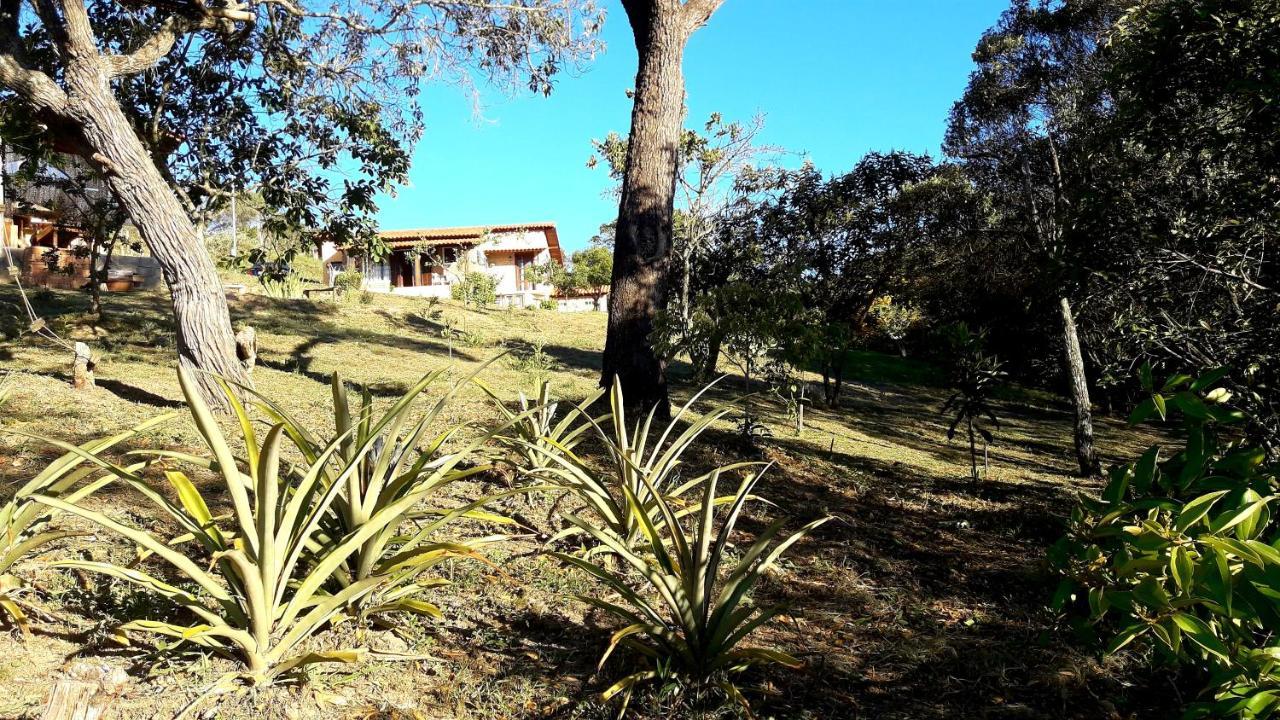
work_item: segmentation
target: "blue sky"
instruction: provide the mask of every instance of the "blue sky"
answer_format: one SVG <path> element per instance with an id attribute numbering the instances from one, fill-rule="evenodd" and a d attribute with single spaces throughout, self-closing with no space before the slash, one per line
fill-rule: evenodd
<path id="1" fill-rule="evenodd" d="M 970 54 L 981 33 L 995 22 L 1008 0 L 727 0 L 709 23 L 692 37 L 686 54 L 685 71 L 691 125 L 720 110 L 728 120 L 747 119 L 759 111 L 767 116 L 762 141 L 803 153 L 826 173 L 848 170 L 866 151 L 898 148 L 937 155 L 948 111 L 962 90 L 972 66 Z M 426 129 L 415 151 L 410 185 L 382 202 L 378 220 L 383 229 L 553 220 L 558 224 L 562 245 L 571 250 L 584 247 L 599 225 L 616 216 L 616 200 L 605 196 L 611 184 L 603 167 L 587 169 L 591 138 L 628 130 L 630 105 L 624 92 L 633 85 L 636 57 L 625 15 L 615 0 L 610 0 L 604 33 L 605 49 L 585 71 L 560 77 L 550 98 L 484 93 L 482 116 L 476 117 L 470 98 L 454 87 L 440 86 L 426 89 Z"/>

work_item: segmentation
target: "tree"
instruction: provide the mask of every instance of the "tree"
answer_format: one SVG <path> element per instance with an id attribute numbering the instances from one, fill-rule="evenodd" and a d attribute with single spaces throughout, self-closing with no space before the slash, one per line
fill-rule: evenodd
<path id="1" fill-rule="evenodd" d="M 926 181 L 935 170 L 929 157 L 897 151 L 867 154 L 848 174 L 827 178 L 811 164 L 783 174 L 780 197 L 762 207 L 759 231 L 765 239 L 765 255 L 780 264 L 782 284 L 796 287 L 814 316 L 813 332 L 809 333 L 810 353 L 822 370 L 826 403 L 838 403 L 848 353 L 866 332 L 872 303 L 882 295 L 893 292 L 905 276 L 908 258 L 924 240 L 912 188 Z"/>
<path id="2" fill-rule="evenodd" d="M 536 283 L 547 283 L 552 285 L 560 292 L 567 295 L 577 293 L 590 295 L 598 311 L 600 298 L 608 291 L 611 280 L 613 258 L 610 249 L 601 245 L 595 245 L 586 249 L 574 252 L 570 258 L 570 263 L 568 267 L 552 261 L 528 269 L 527 278 Z"/>
<path id="3" fill-rule="evenodd" d="M 1227 382 L 1248 419 L 1247 432 L 1275 459 L 1280 453 L 1280 325 L 1274 319 L 1280 300 L 1280 262 L 1274 250 L 1280 231 L 1280 184 L 1275 180 L 1280 161 L 1280 40 L 1280 1 L 1207 0 L 1195 3 L 1151 2 L 1136 7 L 1114 26 L 1100 55 L 1111 111 L 1092 127 L 1087 148 L 1099 167 L 1076 215 L 1080 233 L 1096 237 L 1105 268 L 1080 304 L 1089 351 L 1099 368 L 1134 393 L 1133 369 L 1147 359 L 1171 374 L 1203 375 L 1221 366 L 1233 369 Z"/>
<path id="4" fill-rule="evenodd" d="M 688 323 L 692 310 L 691 286 L 695 257 L 706 250 L 707 246 L 734 207 L 762 191 L 768 185 L 760 180 L 775 173 L 771 159 L 783 153 L 782 147 L 758 144 L 758 137 L 764 128 L 765 116 L 757 115 L 747 122 L 727 122 L 720 112 L 711 114 L 700 130 L 683 129 L 677 152 L 676 190 L 673 226 L 672 253 L 678 275 L 676 305 L 682 319 Z M 607 165 L 612 178 L 622 180 L 629 140 L 611 131 L 605 139 L 592 141 L 596 153 L 587 165 L 594 166 L 601 157 Z"/>
<path id="5" fill-rule="evenodd" d="M 1091 409 L 1083 356 L 1072 340 L 1078 337 L 1068 298 L 1081 293 L 1080 286 L 1088 275 L 1089 239 L 1070 232 L 1074 208 L 1087 192 L 1087 162 L 1080 150 L 1079 131 L 1106 106 L 1095 53 L 1122 4 L 1113 0 L 1083 0 L 1061 3 L 1044 0 L 1015 0 L 996 26 L 985 33 L 973 55 L 978 67 L 952 111 L 944 147 L 949 155 L 963 161 L 979 182 L 1001 198 L 1002 230 L 1030 249 L 1028 269 L 1039 273 L 1034 284 L 1053 289 L 1036 303 L 1038 313 L 1058 312 L 1061 321 L 1062 357 L 1075 414 L 1074 433 L 1079 470 L 1082 475 L 1098 473 L 1099 461 L 1093 447 Z"/>
<path id="6" fill-rule="evenodd" d="M 336 5 L 285 0 L 142 2 L 123 5 L 105 0 L 35 0 L 33 22 L 21 23 L 21 0 L 0 0 L 0 86 L 48 129 L 50 141 L 93 162 L 159 262 L 172 296 L 180 364 L 245 383 L 249 380 L 237 361 L 225 296 L 191 215 L 193 206 L 218 205 L 246 172 L 262 174 L 257 184 L 270 206 L 287 209 L 277 221 L 295 229 L 318 226 L 340 240 L 372 236 L 373 197 L 407 172 L 408 148 L 422 128 L 416 97 L 422 79 L 431 73 L 466 82 L 473 67 L 489 78 L 509 83 L 522 79 L 534 90 L 550 92 L 552 76 L 565 64 L 592 52 L 600 16 L 588 0 L 410 0 L 340 0 Z M 329 192 L 340 168 L 390 172 L 342 181 L 337 203 L 312 205 Z M 201 372 L 202 392 L 212 403 L 222 403 L 210 378 Z"/>
<path id="7" fill-rule="evenodd" d="M 623 0 L 639 57 L 630 132 L 617 221 L 606 340 L 602 365 L 601 387 L 609 388 L 617 376 L 627 397 L 643 411 L 656 407 L 658 415 L 665 417 L 670 414 L 665 361 L 656 354 L 651 337 L 657 313 L 666 306 L 668 270 L 672 239 L 677 151 L 684 108 L 684 88 L 682 70 L 684 48 L 692 33 L 704 24 L 724 0 Z"/>

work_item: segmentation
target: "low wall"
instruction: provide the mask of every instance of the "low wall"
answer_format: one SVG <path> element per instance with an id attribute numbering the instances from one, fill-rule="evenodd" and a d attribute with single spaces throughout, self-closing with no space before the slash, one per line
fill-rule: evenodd
<path id="1" fill-rule="evenodd" d="M 77 257 L 68 251 L 42 247 L 9 249 L 15 265 L 20 269 L 23 283 L 32 287 L 42 286 L 58 289 L 80 289 L 89 282 L 89 259 Z M 134 289 L 159 289 L 164 287 L 163 277 L 158 264 L 153 258 L 146 256 L 122 256 L 113 258 L 108 273 L 109 278 L 136 278 L 140 281 Z M 12 283 L 4 253 L 0 253 L 0 283 Z M 50 258 L 50 254 L 55 256 L 56 260 Z"/>

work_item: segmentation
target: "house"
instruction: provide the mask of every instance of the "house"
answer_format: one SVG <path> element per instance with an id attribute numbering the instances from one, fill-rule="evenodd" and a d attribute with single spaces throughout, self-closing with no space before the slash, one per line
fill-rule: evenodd
<path id="1" fill-rule="evenodd" d="M 8 147 L 0 146 L 0 253 L 0 282 L 9 281 L 9 263 L 16 267 L 23 284 L 65 289 L 82 288 L 89 282 L 90 249 L 93 238 L 88 229 L 93 211 L 90 199 L 110 197 L 107 185 L 84 161 L 74 156 L 63 156 L 58 166 L 43 164 L 33 168 L 30 160 Z M 130 287 L 159 287 L 162 281 L 158 265 L 151 258 L 143 256 L 119 256 L 112 261 L 108 279 L 125 279 Z"/>
<path id="2" fill-rule="evenodd" d="M 430 297 L 449 297 L 453 286 L 469 272 L 482 272 L 497 280 L 498 304 L 523 307 L 535 305 L 550 298 L 553 289 L 549 284 L 533 282 L 526 274 L 530 267 L 550 262 L 563 263 L 564 257 L 554 222 L 383 231 L 378 235 L 391 252 L 378 261 L 351 256 L 330 242 L 321 243 L 320 252 L 330 283 L 342 270 L 353 269 L 363 272 L 365 289 L 374 292 Z"/>

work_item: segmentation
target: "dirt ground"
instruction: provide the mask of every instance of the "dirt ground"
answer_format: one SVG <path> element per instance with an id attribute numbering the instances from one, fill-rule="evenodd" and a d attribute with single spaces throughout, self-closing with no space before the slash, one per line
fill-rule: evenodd
<path id="1" fill-rule="evenodd" d="M 967 448 L 947 440 L 939 408 L 946 395 L 923 364 L 867 353 L 860 356 L 840 408 L 811 408 L 799 434 L 779 403 L 761 397 L 769 435 L 754 448 L 744 443 L 727 420 L 711 428 L 691 461 L 693 468 L 754 456 L 775 463 L 758 492 L 777 505 L 756 507 L 740 528 L 751 533 L 782 512 L 796 525 L 829 512 L 838 517 L 798 544 L 755 594 L 757 603 L 792 602 L 789 615 L 754 640 L 783 648 L 806 662 L 798 672 L 778 667 L 753 670 L 740 685 L 760 718 L 1152 718 L 1172 716 L 1178 700 L 1176 679 L 1133 656 L 1104 661 L 1076 643 L 1045 605 L 1054 585 L 1043 563 L 1046 548 L 1059 534 L 1073 494 L 1097 486 L 1071 476 L 1070 419 L 1063 405 L 1040 393 L 1015 391 L 999 404 L 1002 420 L 984 483 L 969 481 Z M 402 618 L 392 633 L 339 625 L 316 640 L 324 648 L 359 646 L 431 658 L 321 667 L 300 684 L 238 693 L 205 701 L 197 716 L 212 718 L 606 718 L 618 707 L 597 702 L 597 692 L 627 672 L 629 658 L 620 655 L 597 673 L 596 664 L 614 626 L 570 597 L 593 587 L 524 540 L 505 544 L 492 554 L 498 569 L 460 561 L 447 570 L 454 584 L 435 593 L 446 619 Z M 596 384 L 604 320 L 602 314 L 467 309 L 448 303 L 382 297 L 370 304 L 315 303 L 250 295 L 233 301 L 233 318 L 257 328 L 260 346 L 255 385 L 321 430 L 327 429 L 328 373 L 335 369 L 386 403 L 427 371 L 447 365 L 454 379 L 505 349 L 512 352 L 484 370 L 485 381 L 510 398 L 545 375 L 562 397 L 583 398 Z M 35 303 L 60 335 L 90 341 L 98 354 L 98 389 L 78 394 L 69 387 L 70 353 L 41 339 L 22 335 L 13 286 L 0 286 L 0 366 L 14 373 L 14 392 L 0 413 L 0 488 L 9 493 L 59 453 L 38 441 L 2 432 L 13 429 L 80 443 L 180 407 L 166 297 L 144 293 L 108 297 L 107 318 L 97 328 L 86 321 L 87 299 L 73 292 L 39 292 Z M 110 718 L 168 718 L 232 666 L 218 657 L 118 647 L 107 639 L 110 627 L 130 619 L 168 617 L 173 611 L 130 585 L 55 570 L 48 563 L 71 556 L 128 562 L 134 552 L 126 543 L 102 534 L 55 547 L 18 568 L 48 612 L 28 639 L 16 633 L 0 634 L 0 718 L 34 718 L 57 670 L 75 659 L 92 658 L 128 669 L 130 682 Z M 632 703 L 633 717 L 734 717 L 738 710 L 648 693 Z M 95 508 L 159 532 L 166 530 L 155 509 L 129 490 L 111 487 L 94 499 Z M 133 447 L 198 448 L 198 435 L 183 414 L 131 443 Z M 1107 460 L 1126 458 L 1154 439 L 1103 419 L 1096 430 Z M 466 389 L 450 407 L 447 422 L 492 421 L 494 413 L 481 393 Z M 545 521 L 549 497 L 508 500 L 500 509 Z M 454 489 L 458 500 L 504 481 L 495 475 Z M 742 383 L 730 377 L 711 401 L 732 402 Z M 675 394 L 681 402 L 691 393 L 677 362 Z"/>

